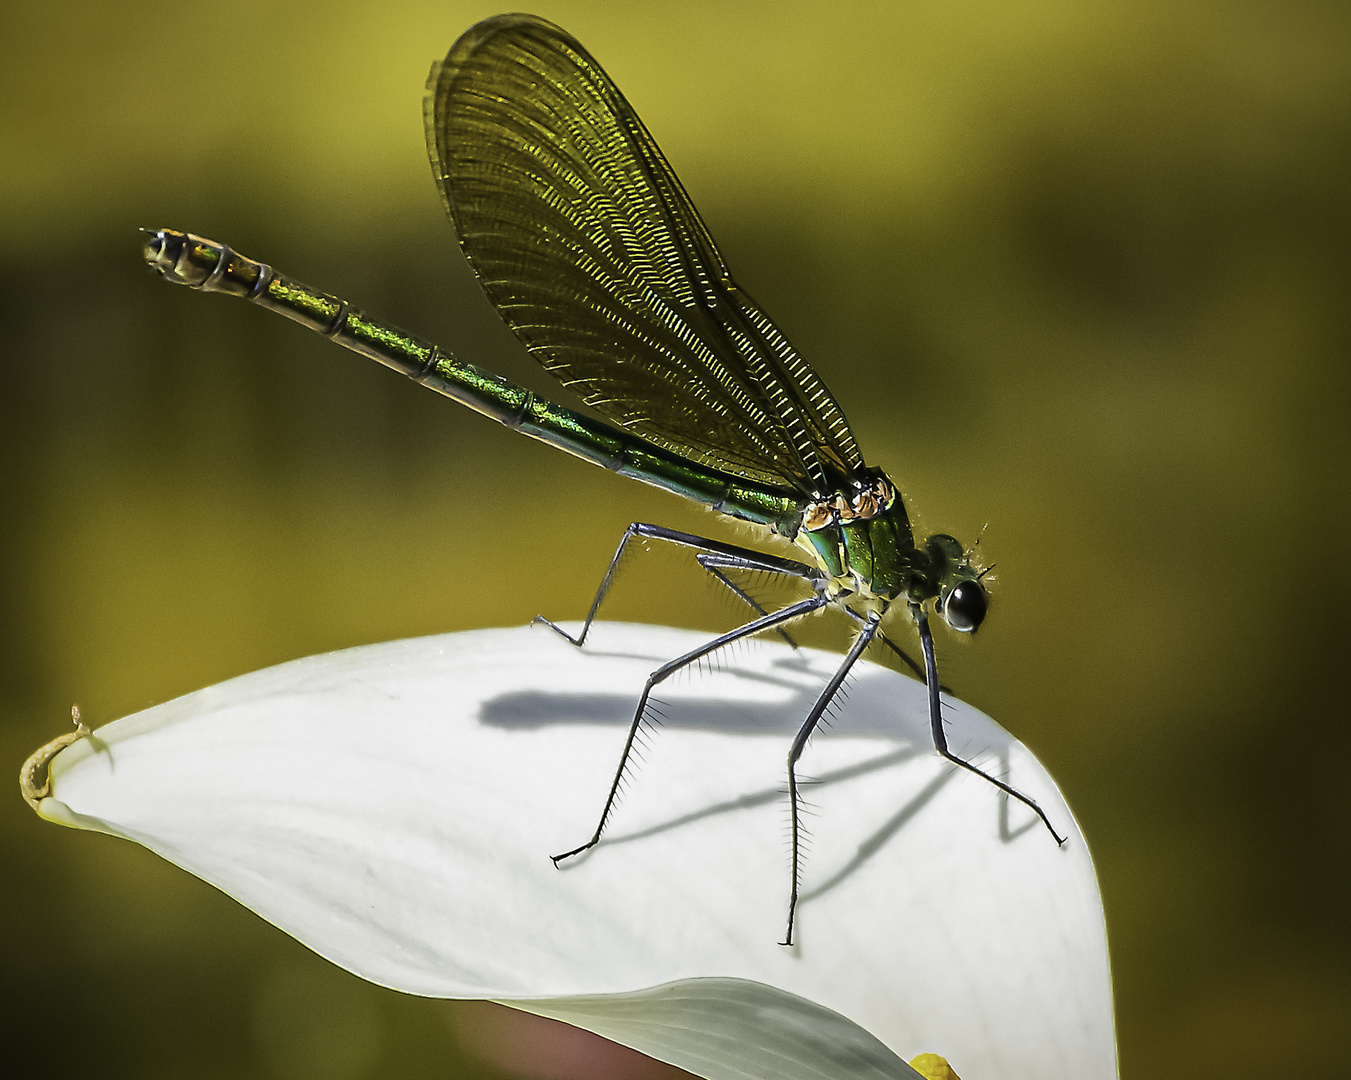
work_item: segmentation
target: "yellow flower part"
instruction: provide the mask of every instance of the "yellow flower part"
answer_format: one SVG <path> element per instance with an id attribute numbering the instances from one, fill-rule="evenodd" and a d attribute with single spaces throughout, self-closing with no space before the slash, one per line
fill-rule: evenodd
<path id="1" fill-rule="evenodd" d="M 961 1080 L 944 1057 L 937 1054 L 929 1053 L 924 1053 L 915 1057 L 909 1062 L 910 1066 L 923 1076 L 927 1080 Z"/>

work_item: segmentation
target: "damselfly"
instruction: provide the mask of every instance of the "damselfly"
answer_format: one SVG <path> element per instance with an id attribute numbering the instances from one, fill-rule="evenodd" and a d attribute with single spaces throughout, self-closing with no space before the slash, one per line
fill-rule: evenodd
<path id="1" fill-rule="evenodd" d="M 1033 809 L 1059 844 L 1064 842 L 1036 802 L 949 749 L 945 735 L 928 606 L 960 634 L 976 632 L 987 612 L 987 593 L 969 552 L 953 537 L 939 533 L 917 545 L 898 489 L 882 471 L 865 465 L 843 413 L 819 377 L 733 279 L 699 215 L 647 129 L 597 62 L 566 31 L 531 15 L 505 15 L 473 26 L 432 70 L 425 105 L 427 143 L 434 174 L 464 252 L 493 306 L 537 361 L 613 425 L 560 406 L 234 252 L 223 244 L 166 228 L 147 235 L 145 257 L 169 281 L 244 298 L 274 310 L 506 425 L 593 463 L 686 497 L 797 543 L 806 562 L 644 523 L 631 524 L 619 544 L 577 637 L 549 624 L 579 648 L 584 644 L 628 544 L 637 537 L 679 544 L 750 606 L 756 618 L 655 670 L 643 689 L 594 832 L 585 842 L 552 858 L 556 864 L 596 845 L 607 826 L 654 688 L 670 675 L 735 641 L 786 626 L 825 607 L 843 612 L 858 628 L 852 646 L 802 722 L 787 756 L 792 861 L 785 945 L 792 942 L 801 866 L 802 810 L 798 763 L 804 747 L 859 657 L 875 642 L 887 646 L 925 681 L 932 738 L 938 753 Z M 807 582 L 810 597 L 768 611 L 732 579 L 745 571 Z M 914 662 L 883 633 L 882 622 L 897 607 L 916 624 L 923 662 Z"/>

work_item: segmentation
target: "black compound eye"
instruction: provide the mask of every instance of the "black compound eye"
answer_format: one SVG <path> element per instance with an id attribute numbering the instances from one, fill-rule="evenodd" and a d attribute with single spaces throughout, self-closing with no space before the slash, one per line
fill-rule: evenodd
<path id="1" fill-rule="evenodd" d="M 955 630 L 965 633 L 973 633 L 979 628 L 987 612 L 987 599 L 984 587 L 977 581 L 969 580 L 960 582 L 951 589 L 944 600 L 943 613 L 946 622 Z"/>

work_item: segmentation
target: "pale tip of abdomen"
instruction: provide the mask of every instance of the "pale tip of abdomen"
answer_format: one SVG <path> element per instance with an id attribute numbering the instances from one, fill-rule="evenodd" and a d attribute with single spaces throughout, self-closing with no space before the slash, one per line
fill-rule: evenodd
<path id="1" fill-rule="evenodd" d="M 188 235 L 178 230 L 166 229 L 141 229 L 144 236 L 142 248 L 143 257 L 148 265 L 170 281 L 182 284 L 190 284 L 179 272 L 178 263 Z"/>

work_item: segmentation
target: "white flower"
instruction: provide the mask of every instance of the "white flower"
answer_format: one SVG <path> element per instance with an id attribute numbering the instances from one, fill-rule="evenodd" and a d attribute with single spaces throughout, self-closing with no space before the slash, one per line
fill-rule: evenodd
<path id="1" fill-rule="evenodd" d="M 427 996 L 491 999 L 578 1025 L 710 1078 L 913 1077 L 903 1060 L 925 1051 L 943 1054 L 966 1080 L 1113 1080 L 1117 1070 L 1103 914 L 1087 849 L 1053 783 L 1027 751 L 985 716 L 954 699 L 945 708 L 952 748 L 1000 770 L 1041 803 L 1070 841 L 1059 849 L 1041 825 L 979 778 L 952 770 L 932 752 L 921 685 L 882 668 L 861 663 L 833 725 L 816 736 L 805 757 L 812 838 L 793 948 L 781 947 L 789 885 L 784 767 L 790 737 L 840 657 L 766 642 L 736 653 L 717 670 L 675 679 L 658 688 L 667 722 L 654 732 L 600 846 L 557 870 L 548 857 L 589 837 L 613 773 L 637 695 L 652 668 L 703 640 L 689 631 L 600 623 L 583 651 L 542 627 L 473 632 L 397 642 L 309 658 L 245 676 L 119 720 L 62 750 L 51 763 L 52 793 L 37 804 L 46 819 L 132 839 L 212 883 L 338 965 L 387 987 Z"/>

